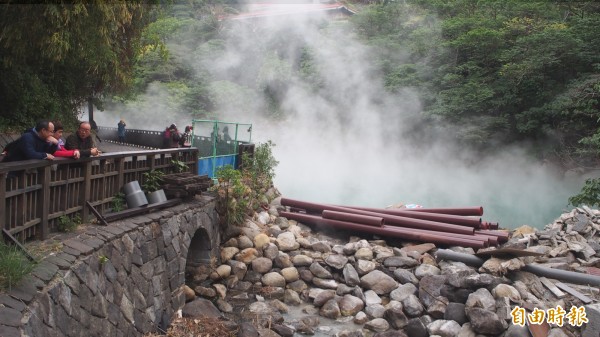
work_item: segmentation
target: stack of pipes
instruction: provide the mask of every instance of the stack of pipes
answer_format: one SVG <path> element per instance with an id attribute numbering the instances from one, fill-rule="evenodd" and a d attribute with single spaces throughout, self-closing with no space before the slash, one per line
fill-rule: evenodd
<path id="1" fill-rule="evenodd" d="M 282 197 L 281 204 L 289 207 L 290 212 L 280 212 L 281 216 L 307 224 L 328 226 L 338 229 L 356 231 L 409 240 L 448 245 L 455 245 L 476 248 L 495 246 L 508 240 L 508 232 L 498 231 L 498 223 L 482 221 L 483 207 L 389 209 L 343 206 L 306 202 Z"/>

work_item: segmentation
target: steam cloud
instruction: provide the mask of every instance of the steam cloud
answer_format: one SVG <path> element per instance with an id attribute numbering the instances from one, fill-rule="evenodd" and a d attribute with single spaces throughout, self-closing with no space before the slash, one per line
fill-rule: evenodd
<path id="1" fill-rule="evenodd" d="M 273 139 L 275 157 L 280 163 L 276 170 L 275 184 L 285 197 L 317 202 L 378 207 L 399 203 L 415 203 L 428 207 L 484 206 L 484 221 L 499 221 L 502 227 L 512 228 L 525 224 L 541 228 L 565 210 L 568 196 L 577 192 L 581 182 L 577 179 L 563 180 L 541 164 L 529 162 L 521 149 L 509 149 L 492 157 L 476 157 L 451 142 L 452 135 L 435 127 L 421 128 L 423 121 L 418 94 L 408 89 L 392 94 L 384 89 L 382 76 L 373 64 L 373 50 L 358 40 L 346 25 L 326 20 L 314 14 L 232 21 L 228 23 L 229 36 L 217 50 L 208 46 L 170 45 L 171 49 L 186 60 L 198 73 L 209 72 L 213 80 L 211 88 L 218 105 L 215 114 L 220 120 L 253 123 L 253 139 L 260 142 Z M 191 125 L 191 117 L 181 113 L 178 107 L 169 105 L 169 94 L 164 85 L 155 82 L 135 108 L 123 106 L 117 110 L 98 113 L 96 119 L 99 125 L 115 126 L 120 118 L 126 118 L 129 128 L 159 130 L 173 122 L 183 125 Z M 318 90 L 296 71 L 306 54 L 319 74 Z M 263 94 L 266 89 L 275 92 L 280 101 L 282 119 L 269 116 L 269 103 Z M 410 140 L 417 127 L 419 131 L 418 144 Z"/>

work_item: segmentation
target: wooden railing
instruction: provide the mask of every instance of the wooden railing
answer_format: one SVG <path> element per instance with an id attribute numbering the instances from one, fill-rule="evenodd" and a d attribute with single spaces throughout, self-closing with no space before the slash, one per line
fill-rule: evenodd
<path id="1" fill-rule="evenodd" d="M 44 160 L 33 160 L 4 163 L 0 163 L 0 229 L 4 229 L 20 242 L 46 239 L 50 233 L 58 230 L 59 217 L 66 216 L 73 218 L 78 215 L 83 222 L 88 222 L 93 216 L 86 204 L 87 200 L 100 212 L 107 212 L 115 195 L 120 192 L 124 184 L 136 180 L 142 185 L 144 181 L 143 173 L 153 170 L 159 170 L 167 174 L 176 172 L 175 166 L 171 163 L 173 159 L 184 162 L 192 173 L 197 173 L 198 150 L 194 148 L 176 148 L 173 149 L 107 153 L 97 157 L 83 158 L 78 160 L 59 158 L 52 161 Z"/>

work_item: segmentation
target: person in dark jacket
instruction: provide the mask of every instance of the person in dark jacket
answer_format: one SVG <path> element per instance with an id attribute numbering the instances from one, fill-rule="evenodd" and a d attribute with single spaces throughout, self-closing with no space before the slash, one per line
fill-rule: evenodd
<path id="1" fill-rule="evenodd" d="M 92 128 L 89 122 L 81 122 L 78 129 L 76 133 L 74 133 L 67 137 L 65 147 L 68 150 L 80 150 L 80 157 L 85 157 L 96 156 L 100 154 L 100 152 L 97 148 L 94 139 L 90 136 Z"/>
<path id="2" fill-rule="evenodd" d="M 53 160 L 54 158 L 53 154 L 58 148 L 58 141 L 53 137 L 54 131 L 54 124 L 47 120 L 43 120 L 38 122 L 34 128 L 25 131 L 19 139 L 12 144 L 3 162 L 8 162 L 32 159 L 44 159 Z"/>
<path id="3" fill-rule="evenodd" d="M 122 118 L 117 125 L 118 127 L 118 138 L 120 143 L 125 143 L 125 139 L 126 129 L 125 131 L 126 124 L 124 120 Z"/>

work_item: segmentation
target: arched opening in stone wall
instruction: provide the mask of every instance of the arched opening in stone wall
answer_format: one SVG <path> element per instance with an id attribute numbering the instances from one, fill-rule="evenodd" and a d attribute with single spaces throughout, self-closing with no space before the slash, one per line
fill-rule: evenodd
<path id="1" fill-rule="evenodd" d="M 204 284 L 204 282 L 208 279 L 213 267 L 216 267 L 216 261 L 212 262 L 211 252 L 213 243 L 211 241 L 208 232 L 203 228 L 199 228 L 194 234 L 191 241 L 186 260 L 186 279 L 185 283 L 191 287 Z"/>

